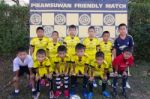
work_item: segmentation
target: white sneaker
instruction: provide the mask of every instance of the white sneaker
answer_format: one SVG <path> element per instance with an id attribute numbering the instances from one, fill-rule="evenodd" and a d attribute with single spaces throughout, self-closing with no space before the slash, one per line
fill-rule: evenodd
<path id="1" fill-rule="evenodd" d="M 93 81 L 93 85 L 96 89 L 97 85 L 97 84 L 95 80 Z"/>
<path id="2" fill-rule="evenodd" d="M 126 88 L 131 89 L 131 87 L 127 81 L 126 84 Z"/>

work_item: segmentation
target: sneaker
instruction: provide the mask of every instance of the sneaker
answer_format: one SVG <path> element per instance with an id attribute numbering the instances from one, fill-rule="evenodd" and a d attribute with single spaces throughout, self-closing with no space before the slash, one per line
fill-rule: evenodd
<path id="1" fill-rule="evenodd" d="M 89 92 L 87 98 L 88 99 L 92 99 L 93 97 L 93 92 Z"/>
<path id="2" fill-rule="evenodd" d="M 16 91 L 12 92 L 13 97 L 14 96 L 18 96 L 19 94 L 19 92 L 14 92 Z"/>
<path id="3" fill-rule="evenodd" d="M 102 86 L 102 80 L 99 80 L 98 82 L 99 86 Z"/>
<path id="4" fill-rule="evenodd" d="M 54 93 L 55 92 L 51 91 L 49 93 L 49 98 L 52 99 L 54 98 Z"/>
<path id="5" fill-rule="evenodd" d="M 108 98 L 110 97 L 110 95 L 107 91 L 103 91 L 102 94 L 104 96 Z"/>
<path id="6" fill-rule="evenodd" d="M 127 81 L 126 84 L 126 88 L 131 89 L 131 87 Z"/>
<path id="7" fill-rule="evenodd" d="M 96 89 L 97 85 L 97 84 L 95 80 L 93 81 L 93 85 Z"/>
<path id="8" fill-rule="evenodd" d="M 122 95 L 127 99 L 128 98 L 126 92 L 122 92 Z"/>
<path id="9" fill-rule="evenodd" d="M 37 93 L 36 91 L 32 91 L 32 97 L 34 97 L 38 94 Z"/>
<path id="10" fill-rule="evenodd" d="M 39 99 L 40 93 L 41 92 L 37 92 L 35 96 L 34 95 L 34 99 Z"/>
<path id="11" fill-rule="evenodd" d="M 54 95 L 56 99 L 57 98 L 60 97 L 61 93 L 58 89 L 57 92 L 56 90 Z"/>
<path id="12" fill-rule="evenodd" d="M 83 95 L 85 99 L 87 99 L 87 97 L 88 95 L 86 90 L 84 89 L 83 88 L 82 95 Z"/>
<path id="13" fill-rule="evenodd" d="M 64 91 L 64 95 L 67 99 L 69 96 L 69 90 L 67 89 L 65 90 Z"/>

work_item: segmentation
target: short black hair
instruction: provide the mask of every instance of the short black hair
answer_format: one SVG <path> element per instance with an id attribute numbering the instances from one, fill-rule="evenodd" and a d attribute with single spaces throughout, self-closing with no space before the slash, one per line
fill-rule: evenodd
<path id="1" fill-rule="evenodd" d="M 75 46 L 75 50 L 79 50 L 84 49 L 85 51 L 85 46 L 83 44 L 79 43 Z"/>
<path id="2" fill-rule="evenodd" d="M 64 51 L 62 52 L 67 52 L 67 49 L 65 45 L 61 45 L 57 48 L 57 52 Z"/>
<path id="3" fill-rule="evenodd" d="M 120 29 L 120 27 L 125 26 L 127 29 L 127 25 L 125 23 L 121 23 L 120 25 L 119 23 L 118 29 Z"/>
<path id="4" fill-rule="evenodd" d="M 102 51 L 98 51 L 98 53 L 97 51 L 95 56 L 96 58 L 100 57 L 104 58 L 104 53 Z"/>
<path id="5" fill-rule="evenodd" d="M 132 53 L 132 49 L 128 47 L 125 47 L 123 50 L 123 54 L 124 52 L 128 52 Z"/>
<path id="6" fill-rule="evenodd" d="M 41 49 L 37 50 L 37 54 L 36 52 L 37 56 L 39 54 L 45 54 L 46 56 L 46 51 L 44 49 Z"/>
<path id="7" fill-rule="evenodd" d="M 95 30 L 95 27 L 94 26 L 90 26 L 88 29 L 88 30 L 92 29 Z"/>
<path id="8" fill-rule="evenodd" d="M 58 31 L 53 31 L 52 34 L 57 33 L 57 35 L 59 35 Z"/>
<path id="9" fill-rule="evenodd" d="M 104 35 L 105 34 L 110 34 L 110 32 L 108 31 L 104 31 L 102 35 L 103 37 Z"/>
<path id="10" fill-rule="evenodd" d="M 76 29 L 76 26 L 75 25 L 71 25 L 70 24 L 69 29 L 73 28 Z"/>
<path id="11" fill-rule="evenodd" d="M 44 31 L 43 27 L 37 27 L 36 31 L 41 30 L 43 30 Z"/>
<path id="12" fill-rule="evenodd" d="M 21 52 L 27 52 L 28 49 L 25 47 L 21 47 L 17 48 L 16 52 L 18 53 Z"/>

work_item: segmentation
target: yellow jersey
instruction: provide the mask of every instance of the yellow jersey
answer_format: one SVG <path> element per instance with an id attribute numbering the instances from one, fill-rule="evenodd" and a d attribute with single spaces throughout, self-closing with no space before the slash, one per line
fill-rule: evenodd
<path id="1" fill-rule="evenodd" d="M 63 42 L 58 42 L 55 44 L 52 42 L 50 42 L 47 47 L 48 51 L 48 57 L 51 58 L 55 57 L 57 54 L 57 49 L 62 43 Z"/>
<path id="2" fill-rule="evenodd" d="M 66 38 L 65 36 L 64 43 L 66 43 L 67 51 L 68 55 L 72 56 L 73 55 L 75 54 L 75 47 L 79 42 L 80 44 L 80 39 L 76 36 L 73 38 L 72 38 L 69 36 L 67 36 Z"/>
<path id="3" fill-rule="evenodd" d="M 70 57 L 67 55 L 62 59 L 63 58 L 60 58 L 57 54 L 54 59 L 54 63 L 59 66 L 58 69 L 59 67 L 60 73 L 64 73 L 65 72 L 65 68 L 67 68 L 67 70 L 68 70 L 69 67 L 66 67 L 67 64 L 68 63 L 72 62 L 71 61 Z M 56 73 L 58 73 L 58 70 L 56 70 Z M 68 72 L 68 71 L 67 71 L 67 72 Z"/>
<path id="4" fill-rule="evenodd" d="M 96 60 L 92 62 L 90 63 L 92 64 L 90 64 L 93 69 L 94 67 L 94 71 L 93 76 L 101 76 L 99 77 L 103 78 L 105 73 L 105 69 L 108 69 L 109 67 L 106 61 L 104 60 L 102 64 L 100 66 L 96 61 Z"/>
<path id="5" fill-rule="evenodd" d="M 99 46 L 99 42 L 97 38 L 95 38 L 91 39 L 87 37 L 87 39 L 86 37 L 83 41 L 83 44 L 86 46 L 85 53 L 87 53 L 90 58 L 91 59 L 93 59 L 91 61 L 95 59 L 95 55 L 97 51 L 97 46 Z"/>
<path id="6" fill-rule="evenodd" d="M 32 54 L 34 61 L 36 58 L 36 54 L 38 49 L 44 49 L 46 51 L 48 44 L 49 43 L 51 42 L 49 38 L 44 36 L 42 39 L 40 39 L 37 37 L 32 38 L 31 42 L 30 43 L 31 46 L 34 47 L 33 56 Z"/>
<path id="7" fill-rule="evenodd" d="M 39 74 L 42 78 L 45 74 L 48 74 L 47 69 L 48 67 L 48 70 L 51 65 L 50 60 L 46 57 L 43 62 L 40 62 L 37 60 L 34 61 L 34 66 L 33 67 L 37 69 L 38 69 Z"/>
<path id="8" fill-rule="evenodd" d="M 106 44 L 104 41 L 100 41 L 100 49 L 104 54 L 105 55 L 112 55 L 112 49 L 113 45 L 111 41 L 108 41 Z"/>

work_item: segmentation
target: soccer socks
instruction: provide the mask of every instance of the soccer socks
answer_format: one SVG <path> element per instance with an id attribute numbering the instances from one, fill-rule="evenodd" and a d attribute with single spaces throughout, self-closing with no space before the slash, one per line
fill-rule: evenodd
<path id="1" fill-rule="evenodd" d="M 114 77 L 113 80 L 113 91 L 116 95 L 117 93 L 117 77 Z"/>
<path id="2" fill-rule="evenodd" d="M 69 87 L 69 76 L 64 76 L 64 89 L 68 89 Z"/>
<path id="3" fill-rule="evenodd" d="M 36 91 L 39 92 L 40 92 L 40 80 L 38 80 L 36 84 Z"/>
<path id="4" fill-rule="evenodd" d="M 127 92 L 125 90 L 126 88 L 127 76 L 123 76 L 122 79 L 122 89 L 123 93 Z"/>
<path id="5" fill-rule="evenodd" d="M 104 92 L 106 90 L 107 82 L 108 81 L 103 81 L 102 84 L 102 92 Z"/>
<path id="6" fill-rule="evenodd" d="M 60 92 L 61 84 L 61 79 L 58 75 L 58 77 L 56 77 L 56 90 L 59 90 Z"/>

